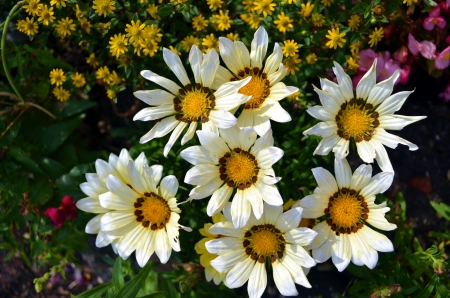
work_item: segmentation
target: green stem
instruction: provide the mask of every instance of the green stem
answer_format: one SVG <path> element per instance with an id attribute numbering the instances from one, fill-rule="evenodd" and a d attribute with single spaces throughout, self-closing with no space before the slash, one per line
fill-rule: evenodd
<path id="1" fill-rule="evenodd" d="M 13 19 L 14 18 L 18 15 L 23 8 L 24 7 L 20 7 L 20 9 L 15 12 L 12 16 L 11 18 Z M 1 31 L 4 25 L 5 25 L 6 21 L 0 24 L 0 29 Z"/>
<path id="2" fill-rule="evenodd" d="M 13 17 L 16 10 L 22 6 L 23 2 L 24 1 L 19 1 L 12 9 L 9 14 L 4 24 L 2 37 L 1 42 L 1 53 L 2 63 L 4 68 L 5 74 L 12 88 L 17 95 L 21 100 L 23 102 L 25 101 L 24 100 L 18 90 L 13 81 L 11 76 L 10 71 L 7 65 L 5 46 L 6 42 L 6 38 L 8 26 Z"/>

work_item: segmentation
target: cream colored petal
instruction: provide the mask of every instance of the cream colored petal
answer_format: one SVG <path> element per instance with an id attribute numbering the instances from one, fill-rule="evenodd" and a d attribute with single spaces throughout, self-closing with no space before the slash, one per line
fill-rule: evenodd
<path id="1" fill-rule="evenodd" d="M 159 122 L 156 123 L 150 131 L 143 136 L 141 137 L 140 142 L 142 144 L 152 140 L 153 138 L 157 138 L 162 137 L 166 135 L 172 131 L 180 122 L 175 119 L 175 116 L 171 116 L 163 119 Z"/>
<path id="2" fill-rule="evenodd" d="M 140 74 L 146 79 L 151 81 L 157 84 L 171 92 L 173 94 L 178 94 L 178 91 L 182 88 L 172 81 L 166 78 L 160 76 L 153 72 L 149 70 L 142 70 Z"/>
<path id="3" fill-rule="evenodd" d="M 165 144 L 163 155 L 166 157 L 174 144 L 178 139 L 183 131 L 187 126 L 187 123 L 183 122 L 179 122 L 179 123 L 175 128 L 172 133 L 166 145 Z"/>
<path id="4" fill-rule="evenodd" d="M 163 48 L 163 58 L 167 65 L 181 82 L 183 86 L 185 86 L 191 83 L 188 77 L 185 69 L 182 63 L 180 58 L 177 54 L 170 50 L 166 48 Z"/>

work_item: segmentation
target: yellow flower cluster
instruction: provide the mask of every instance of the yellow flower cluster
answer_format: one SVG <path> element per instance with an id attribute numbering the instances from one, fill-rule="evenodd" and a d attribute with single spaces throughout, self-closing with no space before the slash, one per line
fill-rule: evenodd
<path id="1" fill-rule="evenodd" d="M 53 90 L 53 95 L 60 101 L 67 101 L 70 96 L 70 92 L 64 89 L 62 85 L 66 82 L 67 78 L 63 70 L 56 68 L 51 71 L 49 75 L 51 84 L 57 86 Z M 80 88 L 82 87 L 87 83 L 83 75 L 77 72 L 71 76 L 72 83 L 75 87 Z"/>

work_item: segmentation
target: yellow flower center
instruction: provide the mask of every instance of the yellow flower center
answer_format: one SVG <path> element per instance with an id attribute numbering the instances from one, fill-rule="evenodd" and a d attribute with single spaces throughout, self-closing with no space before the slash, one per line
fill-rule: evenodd
<path id="1" fill-rule="evenodd" d="M 329 217 L 326 221 L 333 231 L 336 231 L 340 233 L 354 233 L 359 229 L 363 227 L 363 220 L 367 220 L 369 210 L 363 196 L 358 194 L 355 190 L 343 188 L 330 197 L 328 206 L 324 211 Z"/>
<path id="2" fill-rule="evenodd" d="M 227 181 L 227 185 L 231 187 L 237 186 L 241 190 L 248 188 L 257 181 L 257 176 L 259 172 L 258 164 L 254 156 L 246 151 L 242 150 L 239 148 L 235 148 L 233 151 L 233 155 L 228 152 L 223 157 L 219 159 L 219 163 L 224 165 L 219 168 L 220 176 L 221 180 Z"/>
<path id="3" fill-rule="evenodd" d="M 145 193 L 143 198 L 138 198 L 134 205 L 135 210 L 134 213 L 138 222 L 141 222 L 142 226 L 146 227 L 150 226 L 152 230 L 163 229 L 165 225 L 169 222 L 170 218 L 171 212 L 170 208 L 166 200 L 160 197 L 154 193 Z"/>
<path id="4" fill-rule="evenodd" d="M 442 59 L 443 60 L 445 61 L 450 60 L 450 52 L 448 53 L 446 53 Z"/>
<path id="5" fill-rule="evenodd" d="M 246 254 L 250 256 L 254 260 L 256 260 L 261 263 L 264 263 L 266 258 L 270 258 L 272 263 L 278 259 L 282 258 L 284 253 L 285 247 L 285 239 L 281 231 L 271 224 L 267 224 L 263 225 L 259 225 L 251 227 L 251 229 L 245 233 L 244 237 L 243 245 L 245 249 Z"/>
<path id="6" fill-rule="evenodd" d="M 366 103 L 361 99 L 357 100 L 353 99 L 348 103 L 344 103 L 335 119 L 338 127 L 337 134 L 342 138 L 348 140 L 352 138 L 357 142 L 366 141 L 370 141 L 372 135 L 375 134 L 375 128 L 379 126 L 378 116 L 379 116 L 378 112 L 371 112 L 373 105 Z"/>
<path id="7" fill-rule="evenodd" d="M 259 108 L 264 101 L 270 94 L 270 82 L 267 78 L 267 73 L 260 73 L 260 69 L 256 67 L 251 70 L 247 66 L 245 69 L 238 72 L 238 77 L 245 78 L 252 75 L 252 78 L 248 84 L 240 88 L 239 93 L 249 96 L 253 96 L 252 99 L 245 104 L 245 109 L 255 109 Z"/>
<path id="8" fill-rule="evenodd" d="M 177 96 L 174 100 L 174 107 L 176 111 L 181 111 L 181 114 L 176 115 L 178 120 L 191 121 L 197 121 L 200 119 L 204 122 L 208 122 L 209 108 L 215 106 L 214 95 L 208 96 L 209 88 L 201 88 L 201 86 L 197 86 L 197 90 L 192 90 L 192 88 L 189 84 L 187 89 L 192 91 L 185 92 L 183 89 L 180 89 L 180 96 L 182 97 L 181 101 Z"/>

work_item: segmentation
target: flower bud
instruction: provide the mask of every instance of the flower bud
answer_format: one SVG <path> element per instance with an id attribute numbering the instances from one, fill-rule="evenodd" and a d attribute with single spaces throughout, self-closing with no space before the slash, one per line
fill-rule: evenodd
<path id="1" fill-rule="evenodd" d="M 442 260 L 435 260 L 433 263 L 433 268 L 436 274 L 441 275 L 443 272 L 444 274 L 445 268 Z"/>

